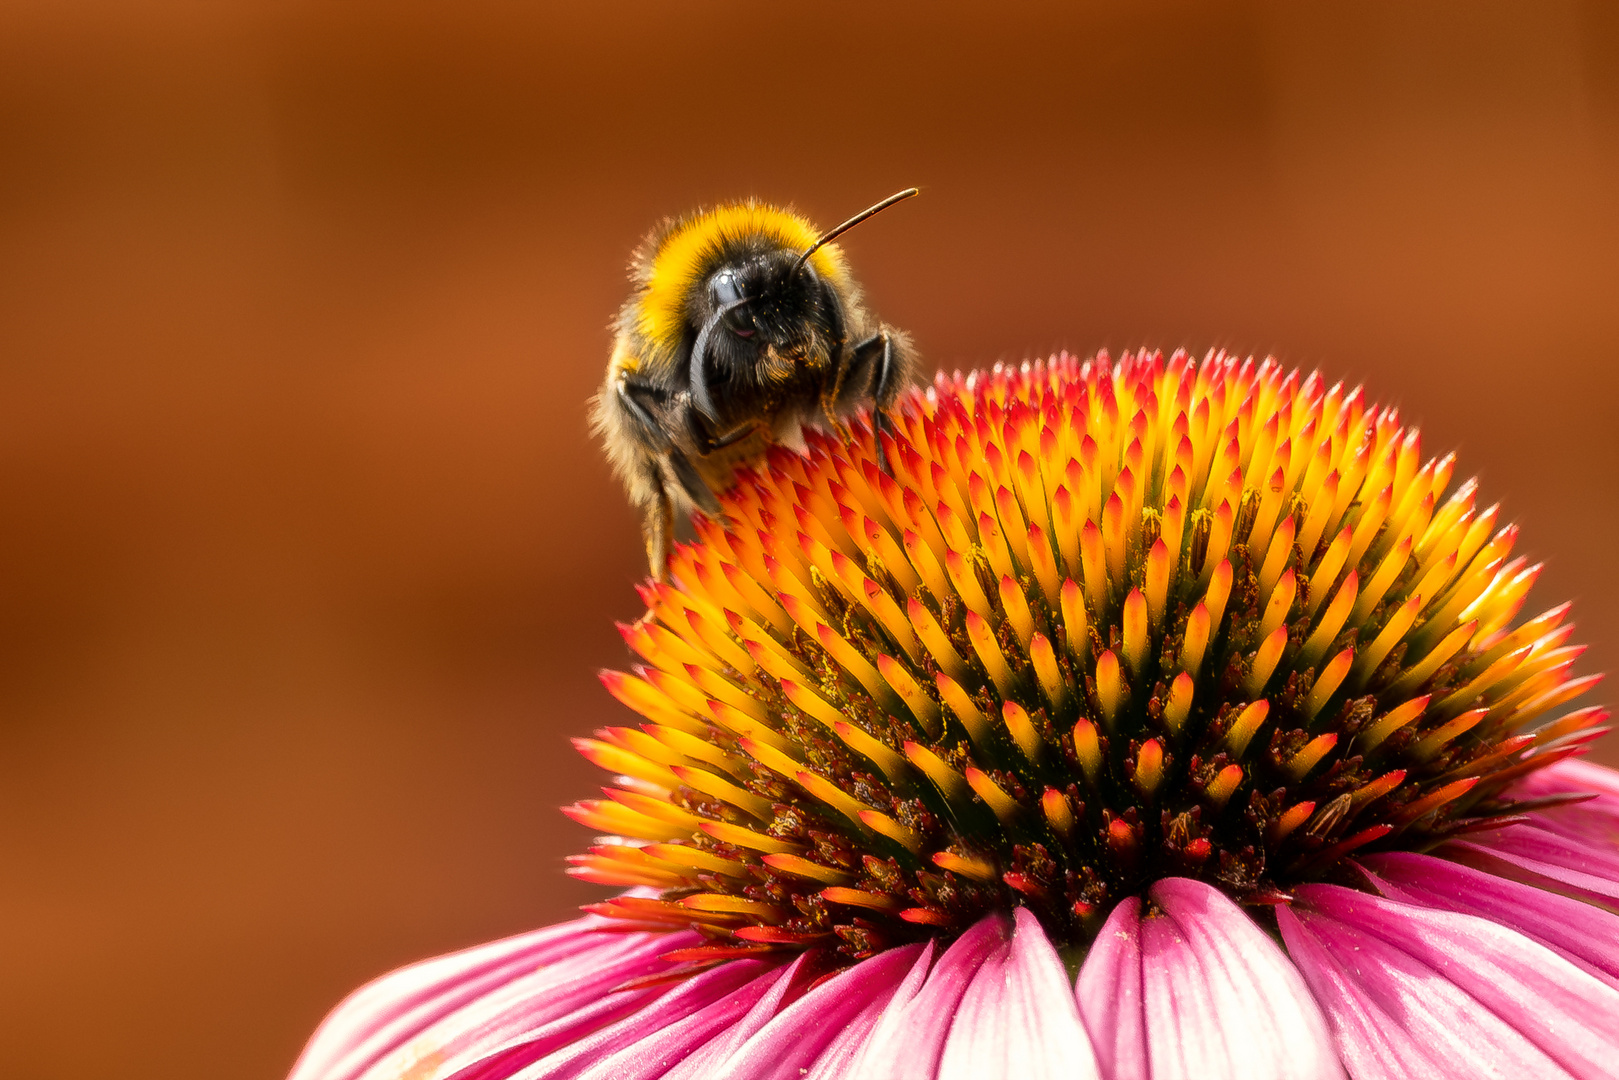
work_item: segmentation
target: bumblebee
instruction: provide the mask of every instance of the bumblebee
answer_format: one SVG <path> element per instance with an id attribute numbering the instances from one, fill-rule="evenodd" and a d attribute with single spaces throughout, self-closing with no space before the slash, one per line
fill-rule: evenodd
<path id="1" fill-rule="evenodd" d="M 823 423 L 848 442 L 844 418 L 869 401 L 879 433 L 889 423 L 883 411 L 912 380 L 914 360 L 906 335 L 873 319 L 861 304 L 860 293 L 833 239 L 885 208 L 919 193 L 913 188 L 893 195 L 823 234 L 795 212 L 751 201 L 720 206 L 665 223 L 646 239 L 632 265 L 633 292 L 615 320 L 616 339 L 603 386 L 593 403 L 593 420 L 614 470 L 643 516 L 643 535 L 652 576 L 665 580 L 677 506 L 719 514 L 715 493 L 728 487 L 736 467 L 758 460 L 773 442 L 797 442 L 804 423 Z"/>

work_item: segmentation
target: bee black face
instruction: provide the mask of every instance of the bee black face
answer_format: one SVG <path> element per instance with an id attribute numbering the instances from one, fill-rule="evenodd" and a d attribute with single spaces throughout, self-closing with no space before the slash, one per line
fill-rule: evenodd
<path id="1" fill-rule="evenodd" d="M 795 357 L 812 364 L 840 341 L 837 297 L 809 265 L 795 269 L 796 252 L 777 251 L 721 267 L 707 279 L 702 313 L 694 328 L 702 341 L 704 358 L 714 372 L 744 381 L 765 376 L 759 365 L 772 351 L 777 358 Z M 705 325 L 713 326 L 705 336 L 701 331 Z"/>

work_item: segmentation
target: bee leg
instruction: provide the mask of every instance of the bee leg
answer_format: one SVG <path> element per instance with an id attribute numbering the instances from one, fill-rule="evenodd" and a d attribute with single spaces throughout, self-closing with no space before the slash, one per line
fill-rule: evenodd
<path id="1" fill-rule="evenodd" d="M 846 446 L 852 443 L 854 437 L 852 431 L 839 414 L 834 401 L 830 396 L 822 396 L 822 410 L 825 421 L 836 437 Z"/>
<path id="2" fill-rule="evenodd" d="M 642 530 L 651 575 L 658 581 L 665 583 L 669 580 L 668 562 L 671 551 L 674 527 L 674 506 L 654 463 L 649 470 L 653 494 L 644 504 Z"/>
<path id="3" fill-rule="evenodd" d="M 887 331 L 880 331 L 853 347 L 848 370 L 863 369 L 875 363 L 876 369 L 870 380 L 876 460 L 879 470 L 885 474 L 890 474 L 882 439 L 884 433 L 893 434 L 893 422 L 884 410 L 891 399 L 896 388 L 892 384 L 897 366 L 893 338 Z"/>
<path id="4" fill-rule="evenodd" d="M 759 424 L 750 423 L 741 426 L 726 434 L 719 436 L 713 440 L 709 447 L 709 452 L 731 446 L 748 437 L 758 430 Z"/>
<path id="5" fill-rule="evenodd" d="M 670 436 L 653 411 L 667 395 L 660 389 L 622 375 L 616 385 L 616 394 L 620 404 L 635 427 L 643 443 L 637 487 L 643 514 L 642 529 L 651 575 L 660 582 L 668 581 L 668 562 L 674 538 L 674 505 L 658 461 L 659 455 L 671 460 L 672 470 L 688 495 L 692 495 L 691 485 L 679 466 L 693 479 L 697 476 L 689 463 L 674 447 Z M 698 478 L 697 482 L 710 503 L 714 500 Z M 693 495 L 693 501 L 701 505 L 703 501 Z"/>
<path id="6" fill-rule="evenodd" d="M 847 361 L 837 363 L 834 368 L 831 383 L 821 392 L 820 401 L 823 415 L 829 427 L 845 446 L 849 445 L 853 438 L 852 433 L 840 414 L 840 401 L 848 372 L 853 365 Z"/>
<path id="7" fill-rule="evenodd" d="M 689 500 L 696 506 L 712 516 L 719 517 L 723 512 L 719 501 L 685 455 L 677 450 L 672 450 L 664 457 L 672 474 Z"/>
<path id="8" fill-rule="evenodd" d="M 760 425 L 753 422 L 745 423 L 726 433 L 720 434 L 709 419 L 696 409 L 687 409 L 688 427 L 692 440 L 698 447 L 701 454 L 705 456 L 739 442 L 755 432 Z"/>
<path id="9" fill-rule="evenodd" d="M 668 434 L 652 413 L 652 406 L 661 403 L 662 392 L 651 386 L 621 375 L 617 382 L 616 393 L 621 404 L 637 426 L 647 446 L 656 453 L 666 453 L 673 447 Z"/>

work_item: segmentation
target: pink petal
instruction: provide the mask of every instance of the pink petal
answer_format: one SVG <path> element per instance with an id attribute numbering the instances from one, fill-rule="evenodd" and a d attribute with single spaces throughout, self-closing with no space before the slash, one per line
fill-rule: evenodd
<path id="1" fill-rule="evenodd" d="M 852 1077 L 882 1077 L 886 1080 L 932 1080 L 958 1005 L 979 968 L 1005 946 L 1011 927 L 1011 920 L 996 912 L 979 920 L 946 950 L 915 997 L 902 1004 L 896 999 L 878 1022 L 854 1067 L 847 1074 Z"/>
<path id="2" fill-rule="evenodd" d="M 1092 945 L 1080 972 L 1076 986 L 1077 1003 L 1102 1074 L 1114 1080 L 1149 1080 L 1145 1022 L 1141 999 L 1140 898 L 1130 896 L 1115 906 Z"/>
<path id="3" fill-rule="evenodd" d="M 796 964 L 766 971 L 676 1023 L 664 1024 L 630 1045 L 604 1058 L 591 1058 L 591 1067 L 579 1075 L 580 1080 L 657 1080 L 698 1054 L 710 1042 L 724 1042 L 729 1029 L 740 1024 L 758 1005 L 766 1004 L 766 1020 L 775 1008 L 765 1000 L 773 996 L 778 1002 L 791 983 Z"/>
<path id="4" fill-rule="evenodd" d="M 1016 909 L 1013 940 L 986 960 L 966 990 L 946 1041 L 938 1070 L 938 1080 L 983 1080 L 987 1077 L 1016 1077 L 1020 1080 L 1089 1080 L 1100 1076 L 1063 964 L 1039 923 L 1027 909 Z"/>
<path id="5" fill-rule="evenodd" d="M 1460 1080 L 1479 1076 L 1507 1080 L 1530 1077 L 1552 1079 L 1568 1075 L 1492 1013 L 1439 974 L 1377 938 L 1300 907 L 1277 909 L 1283 941 L 1329 1021 L 1342 1060 L 1354 1080 Z"/>
<path id="6" fill-rule="evenodd" d="M 1619 772 L 1576 760 L 1567 760 L 1528 775 L 1515 784 L 1510 795 L 1522 799 L 1571 794 L 1591 796 L 1578 803 L 1532 811 L 1529 816 L 1535 826 L 1558 834 L 1568 839 L 1585 843 L 1610 853 L 1619 851 Z"/>
<path id="7" fill-rule="evenodd" d="M 627 946 L 621 935 L 600 934 L 601 917 L 587 917 L 414 964 L 379 978 L 350 995 L 331 1012 L 308 1043 L 288 1080 L 344 1080 L 357 1076 L 383 1056 L 405 1044 L 435 1021 L 522 973 L 585 952 L 609 953 Z"/>
<path id="8" fill-rule="evenodd" d="M 662 1080 L 702 1080 L 713 1076 L 718 1066 L 729 1058 L 751 1037 L 764 1027 L 781 1012 L 788 997 L 802 992 L 803 972 L 813 954 L 803 953 L 782 971 L 781 976 L 741 1019 L 697 1050 L 686 1055 L 663 1075 Z"/>
<path id="9" fill-rule="evenodd" d="M 1408 904 L 1336 886 L 1318 885 L 1300 887 L 1297 895 L 1308 910 L 1391 947 L 1388 954 L 1402 953 L 1427 973 L 1422 1007 L 1438 1016 L 1438 1026 L 1459 1030 L 1484 1021 L 1468 1012 L 1493 1015 L 1576 1077 L 1611 1078 L 1613 1065 L 1619 1061 L 1619 1030 L 1599 1031 L 1595 1024 L 1614 1030 L 1613 1018 L 1619 1017 L 1619 992 L 1531 939 L 1487 919 Z M 1356 973 L 1364 981 L 1392 968 L 1394 957 L 1370 964 L 1363 954 Z M 1447 982 L 1473 1002 L 1472 1007 L 1442 989 Z M 1510 1075 L 1544 1075 L 1535 1071 Z"/>
<path id="10" fill-rule="evenodd" d="M 1164 916 L 1144 919 L 1141 928 L 1142 985 L 1149 1057 L 1153 1076 L 1250 1079 L 1256 1076 L 1312 1080 L 1343 1075 L 1326 1023 L 1301 977 L 1284 954 L 1235 904 L 1209 885 L 1187 879 L 1171 878 L 1157 881 L 1148 892 Z"/>
<path id="11" fill-rule="evenodd" d="M 618 1018 L 656 995 L 644 992 L 608 993 L 622 982 L 668 968 L 658 957 L 671 946 L 670 934 L 606 934 L 593 931 L 579 936 L 587 948 L 547 950 L 542 954 L 528 954 L 459 982 L 440 980 L 441 991 L 370 1035 L 327 1069 L 313 1063 L 298 1075 L 309 1080 L 394 1077 L 410 1069 L 421 1078 L 453 1071 L 451 1060 L 492 1051 L 520 1033 L 562 1024 L 556 1037 L 567 1038 Z M 382 979 L 379 985 L 385 991 L 409 982 L 413 968 Z M 333 1019 L 340 1021 L 348 1006 L 340 1006 Z M 680 934 L 681 943 L 694 941 L 695 935 Z"/>
<path id="12" fill-rule="evenodd" d="M 657 991 L 648 990 L 634 993 L 614 994 L 573 1010 L 515 1039 L 496 1045 L 481 1044 L 470 1051 L 449 1060 L 442 1051 L 433 1051 L 419 1057 L 410 1051 L 399 1059 L 386 1061 L 367 1073 L 366 1080 L 397 1080 L 401 1077 L 422 1080 L 507 1080 L 525 1066 L 567 1046 L 607 1025 L 631 1016 L 657 999 Z"/>
<path id="13" fill-rule="evenodd" d="M 562 1043 L 525 1037 L 474 1065 L 445 1074 L 463 1080 L 519 1076 L 526 1080 L 572 1080 L 593 1068 L 600 1060 L 662 1031 L 694 1029 L 699 1043 L 749 1008 L 766 987 L 760 986 L 755 994 L 743 989 L 775 967 L 764 961 L 741 959 L 722 964 L 685 979 L 657 999 L 612 1024 Z M 740 995 L 746 1002 L 734 1012 L 728 1012 L 723 1006 Z M 532 1053 L 538 1043 L 543 1043 L 547 1052 L 537 1056 Z M 486 1066 L 499 1062 L 499 1070 L 492 1073 Z M 721 1006 L 717 1012 L 708 1008 L 717 1004 Z"/>
<path id="14" fill-rule="evenodd" d="M 1619 811 L 1604 810 L 1601 799 L 1582 803 L 1551 807 L 1530 813 L 1528 824 L 1548 831 L 1564 838 L 1611 853 L 1619 850 Z"/>
<path id="15" fill-rule="evenodd" d="M 1619 814 L 1619 771 L 1576 759 L 1569 759 L 1529 774 L 1514 786 L 1513 795 L 1518 797 L 1567 792 L 1590 792 L 1599 795 L 1594 803 Z"/>
<path id="16" fill-rule="evenodd" d="M 1469 841 L 1448 843 L 1441 850 L 1445 855 L 1492 872 L 1610 906 L 1619 901 L 1619 849 L 1602 847 L 1534 825 L 1519 824 L 1476 834 Z"/>
<path id="17" fill-rule="evenodd" d="M 1619 989 L 1619 915 L 1576 900 L 1445 860 L 1414 853 L 1387 853 L 1367 857 L 1362 863 L 1375 874 L 1379 890 L 1397 900 L 1479 916 L 1516 929 L 1611 985 Z"/>
<path id="18" fill-rule="evenodd" d="M 709 1080 L 800 1080 L 801 1071 L 817 1061 L 842 1032 L 858 1031 L 862 1040 L 912 969 L 920 964 L 914 975 L 912 993 L 924 980 L 931 958 L 931 946 L 911 945 L 884 951 L 841 972 L 812 989 L 739 1043 L 723 1060 L 716 1058 L 704 1076 Z"/>
<path id="19" fill-rule="evenodd" d="M 887 1002 L 864 1010 L 843 1031 L 838 1032 L 817 1059 L 805 1080 L 858 1080 L 858 1074 L 854 1071 L 871 1033 L 890 1011 L 899 1009 L 919 993 L 932 967 L 934 944 L 930 940 Z"/>
<path id="20" fill-rule="evenodd" d="M 421 1078 L 460 1074 L 489 1059 L 530 1061 L 634 1012 L 657 997 L 662 990 L 613 991 L 625 981 L 663 972 L 670 966 L 658 957 L 670 947 L 665 934 L 630 934 L 622 955 L 594 951 L 541 967 L 513 978 L 439 1021 L 366 1071 L 364 1080 L 391 1080 L 408 1064 Z"/>

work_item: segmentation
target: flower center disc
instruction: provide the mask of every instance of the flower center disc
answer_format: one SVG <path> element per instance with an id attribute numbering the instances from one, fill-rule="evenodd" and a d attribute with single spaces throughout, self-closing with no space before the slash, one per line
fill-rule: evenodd
<path id="1" fill-rule="evenodd" d="M 712 943 L 670 955 L 692 963 L 820 945 L 849 960 L 919 937 L 952 937 L 990 910 L 1027 906 L 1056 942 L 1087 943 L 1116 902 L 1169 875 L 1200 878 L 1249 905 L 1284 903 L 1292 885 L 1343 874 L 1347 855 L 1375 848 L 1423 849 L 1515 811 L 1504 788 L 1590 739 L 1603 714 L 1587 708 L 1523 733 L 1594 681 L 1572 677 L 1566 605 L 1512 626 L 1539 568 L 1510 555 L 1516 530 L 1476 504 L 1473 480 L 1447 496 L 1454 457 L 1422 461 L 1419 434 L 1353 391 L 1264 362 L 1142 354 L 1082 361 L 1071 357 L 939 381 L 900 400 L 880 444 L 858 423 L 850 445 L 810 432 L 807 455 L 779 448 L 721 497 L 726 521 L 697 520 L 698 542 L 676 549 L 669 583 L 645 587 L 648 615 L 622 632 L 645 666 L 602 676 L 611 693 L 646 720 L 577 742 L 583 754 L 618 776 L 615 788 L 566 812 L 609 836 L 572 861 L 576 877 L 644 888 L 591 907 L 639 929 L 699 928 Z"/>

